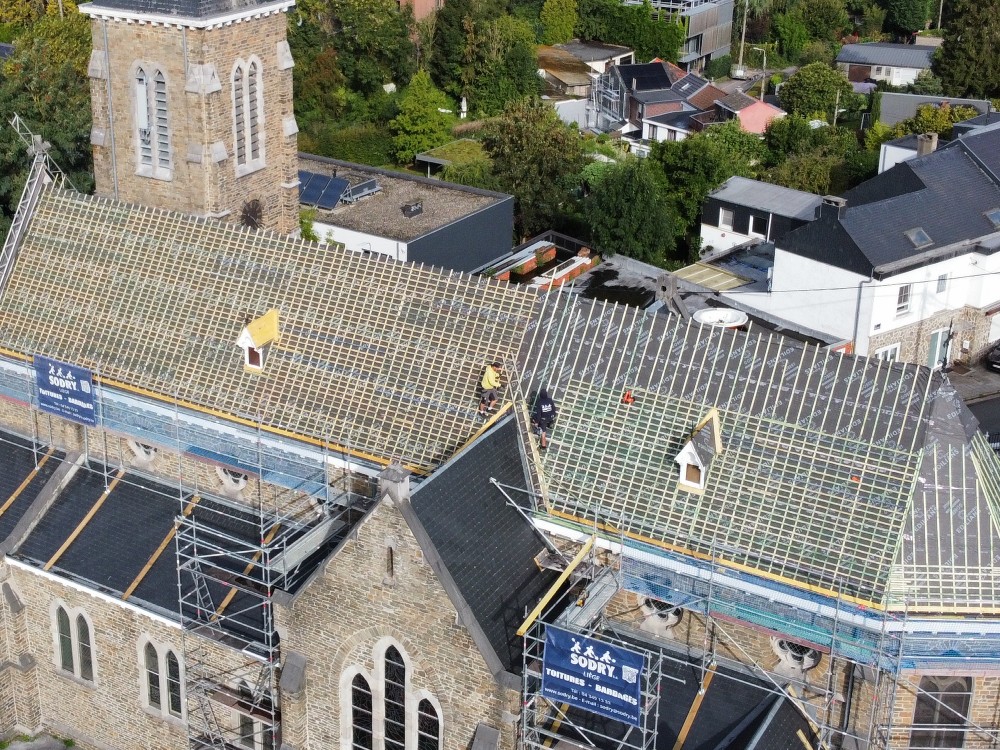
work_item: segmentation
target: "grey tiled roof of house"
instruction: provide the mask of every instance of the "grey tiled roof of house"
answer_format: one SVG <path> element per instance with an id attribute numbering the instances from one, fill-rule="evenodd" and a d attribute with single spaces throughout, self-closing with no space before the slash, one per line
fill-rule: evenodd
<path id="1" fill-rule="evenodd" d="M 181 18 L 205 19 L 237 13 L 253 9 L 287 5 L 287 2 L 271 0 L 96 0 L 87 6 L 96 10 L 103 8 L 143 14 L 173 16 Z"/>
<path id="2" fill-rule="evenodd" d="M 734 112 L 738 112 L 743 109 L 754 104 L 757 100 L 740 91 L 734 91 L 718 101 L 722 106 Z"/>
<path id="3" fill-rule="evenodd" d="M 434 550 L 424 552 L 432 566 L 442 565 L 444 570 L 436 570 L 462 617 L 475 619 L 466 624 L 478 629 L 487 642 L 478 644 L 486 657 L 509 674 L 521 673 L 522 639 L 515 633 L 529 611 L 556 579 L 556 572 L 540 570 L 533 559 L 545 546 L 524 515 L 510 505 L 491 479 L 505 486 L 524 489 L 527 485 L 521 459 L 516 423 L 510 417 L 446 465 L 414 491 L 410 504 L 418 524 L 407 518 L 420 541 L 421 527 Z M 523 492 L 513 490 L 513 495 L 523 500 Z"/>
<path id="4" fill-rule="evenodd" d="M 951 106 L 966 106 L 973 107 L 983 113 L 987 112 L 990 105 L 987 100 L 948 98 L 950 97 L 883 92 L 881 96 L 881 111 L 879 122 L 891 126 L 903 120 L 911 118 L 916 114 L 918 107 L 925 105 L 939 105 L 946 102 Z"/>
<path id="5" fill-rule="evenodd" d="M 966 240 L 976 239 L 997 230 L 984 212 L 1000 207 L 1000 186 L 995 175 L 1000 175 L 1000 134 L 999 130 L 969 136 L 933 153 L 901 163 L 845 194 L 847 205 L 840 218 L 823 217 L 790 233 L 780 243 L 780 248 L 867 276 L 872 273 L 887 275 L 918 264 L 933 250 Z M 919 227 L 930 238 L 930 244 L 916 245 L 905 233 Z"/>
<path id="6" fill-rule="evenodd" d="M 723 201 L 788 217 L 809 220 L 815 218 L 816 207 L 822 202 L 822 198 L 814 194 L 742 177 L 735 176 L 730 178 L 718 188 L 710 193 L 710 197 Z"/>
<path id="7" fill-rule="evenodd" d="M 841 63 L 925 69 L 929 69 L 934 49 L 930 47 L 879 42 L 844 45 L 837 56 L 836 62 Z"/>

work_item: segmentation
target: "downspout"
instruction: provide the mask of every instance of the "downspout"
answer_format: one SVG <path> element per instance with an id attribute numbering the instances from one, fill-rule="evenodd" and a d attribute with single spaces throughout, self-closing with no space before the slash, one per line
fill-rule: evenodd
<path id="1" fill-rule="evenodd" d="M 111 155 L 114 198 L 119 200 L 119 188 L 117 171 L 116 154 L 115 131 L 113 110 L 111 76 L 110 55 L 107 28 L 108 19 L 104 18 L 102 22 L 105 58 L 107 67 L 106 84 L 108 103 L 108 114 L 109 130 L 111 142 Z"/>
<path id="2" fill-rule="evenodd" d="M 855 315 L 854 328 L 852 339 L 852 354 L 857 354 L 857 341 L 860 322 L 860 310 L 862 298 L 863 288 L 865 284 L 872 283 L 874 280 L 873 275 L 867 280 L 862 280 L 858 285 L 858 290 Z"/>
<path id="3" fill-rule="evenodd" d="M 850 725 L 852 713 L 853 696 L 858 665 L 854 665 L 848 672 L 845 690 L 844 707 L 840 725 L 840 746 L 843 747 L 844 741 L 850 729 Z"/>

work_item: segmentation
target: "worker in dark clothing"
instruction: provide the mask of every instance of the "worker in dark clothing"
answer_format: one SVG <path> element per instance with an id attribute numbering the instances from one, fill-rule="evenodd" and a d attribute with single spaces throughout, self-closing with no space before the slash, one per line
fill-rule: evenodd
<path id="1" fill-rule="evenodd" d="M 532 423 L 540 439 L 540 448 L 544 451 L 547 447 L 547 432 L 551 430 L 557 414 L 556 406 L 546 390 L 542 389 L 539 393 L 532 415 Z"/>

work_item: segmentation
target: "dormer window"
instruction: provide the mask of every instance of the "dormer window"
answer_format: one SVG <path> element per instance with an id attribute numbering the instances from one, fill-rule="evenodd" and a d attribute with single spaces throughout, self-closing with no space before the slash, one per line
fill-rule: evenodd
<path id="1" fill-rule="evenodd" d="M 262 316 L 250 321 L 242 331 L 236 343 L 244 351 L 244 369 L 249 372 L 258 372 L 263 370 L 270 347 L 278 341 L 279 335 L 279 317 L 277 309 L 272 309 Z"/>
<path id="2" fill-rule="evenodd" d="M 720 424 L 717 410 L 713 410 L 701 421 L 675 459 L 679 467 L 678 488 L 691 492 L 700 492 L 705 489 L 707 474 L 713 459 L 722 449 Z"/>

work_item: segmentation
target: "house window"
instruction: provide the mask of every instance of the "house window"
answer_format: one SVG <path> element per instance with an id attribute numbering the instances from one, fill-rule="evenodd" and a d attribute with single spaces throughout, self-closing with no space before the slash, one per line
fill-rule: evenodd
<path id="1" fill-rule="evenodd" d="M 137 148 L 137 173 L 144 176 L 167 180 L 171 178 L 172 166 L 166 80 L 162 70 L 152 69 L 149 74 L 144 67 L 136 67 L 135 79 L 136 136 Z"/>
<path id="2" fill-rule="evenodd" d="M 262 359 L 260 350 L 254 347 L 247 347 L 247 357 L 246 366 L 257 369 L 262 369 Z"/>
<path id="3" fill-rule="evenodd" d="M 874 75 L 881 75 L 883 71 L 883 67 L 881 66 L 876 66 L 874 71 Z"/>
<path id="4" fill-rule="evenodd" d="M 264 166 L 264 146 L 261 130 L 263 119 L 262 67 L 259 61 L 252 59 L 248 61 L 237 61 L 232 74 L 233 118 L 234 151 L 236 158 L 236 171 L 238 176 L 252 172 Z"/>
<path id="5" fill-rule="evenodd" d="M 83 613 L 73 612 L 61 604 L 56 604 L 54 611 L 54 617 L 56 648 L 55 660 L 61 670 L 87 682 L 95 682 L 92 641 L 92 631 L 90 623 Z"/>
<path id="6" fill-rule="evenodd" d="M 248 750 L 274 750 L 274 730 L 271 724 L 254 717 L 251 712 L 255 707 L 269 713 L 271 707 L 271 702 L 269 698 L 264 697 L 262 706 L 255 702 L 253 692 L 245 681 L 240 681 L 238 685 L 239 700 L 237 708 L 237 745 Z"/>
<path id="7" fill-rule="evenodd" d="M 724 208 L 720 208 L 719 223 L 719 228 L 730 231 L 733 230 L 734 222 L 734 213 L 732 210 Z"/>
<path id="8" fill-rule="evenodd" d="M 443 731 L 440 704 L 425 690 L 416 689 L 411 683 L 413 675 L 404 652 L 391 638 L 384 638 L 375 646 L 374 653 L 376 669 L 374 680 L 360 667 L 351 667 L 342 674 L 340 685 L 342 714 L 341 747 L 345 750 L 441 750 Z"/>
<path id="9" fill-rule="evenodd" d="M 948 274 L 940 274 L 937 279 L 936 293 L 941 294 L 945 293 L 947 289 L 948 278 Z"/>
<path id="10" fill-rule="evenodd" d="M 918 227 L 905 231 L 904 234 L 916 248 L 921 248 L 929 246 L 933 244 L 933 241 L 922 227 Z"/>
<path id="11" fill-rule="evenodd" d="M 910 748 L 962 748 L 965 743 L 965 732 L 972 696 L 972 679 L 968 677 L 943 677 L 923 676 L 920 680 L 910 736 Z"/>
<path id="12" fill-rule="evenodd" d="M 948 363 L 950 338 L 949 329 L 943 328 L 932 332 L 929 341 L 927 366 L 934 370 L 943 367 Z"/>
<path id="13" fill-rule="evenodd" d="M 156 644 L 147 641 L 142 650 L 142 663 L 145 673 L 145 702 L 149 709 L 179 718 L 183 718 L 183 693 L 179 658 L 171 648 L 158 648 Z"/>
<path id="14" fill-rule="evenodd" d="M 993 225 L 995 229 L 1000 229 L 1000 208 L 995 208 L 985 212 L 986 217 Z"/>
<path id="15" fill-rule="evenodd" d="M 352 735 L 351 746 L 357 750 L 373 750 L 373 735 L 372 696 L 369 684 L 363 675 L 359 673 L 354 678 L 351 684 L 351 698 L 352 714 L 351 729 Z"/>
<path id="16" fill-rule="evenodd" d="M 767 226 L 768 222 L 766 217 L 756 216 L 750 216 L 749 235 L 754 237 L 765 238 L 767 233 Z"/>
<path id="17" fill-rule="evenodd" d="M 910 284 L 900 285 L 897 293 L 896 316 L 902 316 L 909 312 L 910 308 L 911 286 Z"/>
<path id="18" fill-rule="evenodd" d="M 880 348 L 875 351 L 875 357 L 878 359 L 889 362 L 899 361 L 901 346 L 899 343 L 895 343 L 888 346 Z"/>

